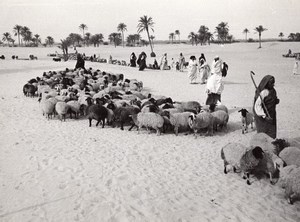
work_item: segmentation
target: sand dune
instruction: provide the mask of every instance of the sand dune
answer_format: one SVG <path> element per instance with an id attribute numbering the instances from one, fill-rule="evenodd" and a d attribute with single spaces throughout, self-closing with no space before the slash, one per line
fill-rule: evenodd
<path id="1" fill-rule="evenodd" d="M 296 52 L 298 45 L 291 43 L 263 43 L 263 48 L 259 50 L 255 44 L 239 44 L 220 46 L 214 45 L 201 47 L 160 45 L 154 47 L 158 56 L 167 51 L 169 60 L 181 52 L 187 57 L 204 53 L 209 63 L 216 53 L 229 64 L 229 73 L 225 80 L 225 89 L 221 100 L 229 109 L 230 117 L 227 131 L 218 132 L 212 137 L 186 135 L 182 132 L 177 136 L 171 133 L 159 136 L 142 131 L 139 135 L 135 130 L 130 132 L 116 128 L 88 127 L 88 119 L 67 119 L 65 123 L 57 119 L 48 120 L 42 115 L 36 98 L 26 98 L 22 93 L 22 86 L 31 78 L 42 75 L 44 71 L 75 67 L 75 61 L 57 63 L 46 57 L 53 49 L 35 49 L 35 54 L 41 59 L 33 61 L 0 60 L 0 128 L 0 221 L 165 221 L 300 221 L 300 201 L 290 206 L 285 199 L 283 190 L 277 185 L 271 185 L 267 178 L 258 179 L 250 178 L 253 182 L 250 187 L 238 174 L 224 174 L 220 151 L 221 147 L 228 142 L 239 142 L 247 145 L 256 131 L 251 130 L 246 134 L 241 134 L 240 116 L 237 110 L 242 107 L 251 108 L 254 92 L 254 87 L 249 76 L 250 70 L 255 71 L 257 84 L 265 74 L 275 75 L 276 81 L 275 85 L 280 101 L 278 108 L 278 137 L 297 138 L 300 134 L 300 103 L 299 76 L 291 76 L 294 60 L 280 56 L 290 48 Z M 86 62 L 86 66 L 116 73 L 123 73 L 126 78 L 137 78 L 154 94 L 170 96 L 177 101 L 196 100 L 203 104 L 206 98 L 204 85 L 190 85 L 186 72 L 146 70 L 142 72 L 130 67 L 97 63 Z M 99 48 L 80 48 L 78 52 L 84 52 L 88 55 L 97 53 L 106 59 L 111 53 L 114 58 L 128 61 L 131 51 L 139 52 L 143 50 L 149 55 L 149 48 L 116 48 L 105 46 Z M 12 49 L 8 49 L 7 54 L 13 54 Z"/>

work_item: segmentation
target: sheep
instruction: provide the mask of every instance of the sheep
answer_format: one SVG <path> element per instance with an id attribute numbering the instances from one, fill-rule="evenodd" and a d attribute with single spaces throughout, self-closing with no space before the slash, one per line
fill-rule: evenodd
<path id="1" fill-rule="evenodd" d="M 101 121 L 102 121 L 102 128 L 104 128 L 105 124 L 105 120 L 108 116 L 108 112 L 107 108 L 101 105 L 97 104 L 94 104 L 87 107 L 87 117 L 89 120 L 89 127 L 91 127 L 93 118 L 94 119 L 97 120 L 96 127 L 98 126 Z"/>
<path id="2" fill-rule="evenodd" d="M 234 172 L 238 172 L 236 171 L 240 169 L 240 160 L 247 150 L 248 148 L 242 144 L 238 143 L 227 143 L 221 150 L 221 158 L 223 159 L 224 163 L 224 173 L 226 174 L 228 173 L 227 166 L 230 165 L 233 169 Z"/>
<path id="3" fill-rule="evenodd" d="M 27 96 L 34 97 L 35 93 L 37 90 L 37 88 L 32 84 L 28 83 L 24 85 L 23 88 L 23 92 L 25 96 Z"/>
<path id="4" fill-rule="evenodd" d="M 199 102 L 195 101 L 188 101 L 186 102 L 176 102 L 173 104 L 175 108 L 179 108 L 179 109 L 181 108 L 185 110 L 183 111 L 187 111 L 192 112 L 196 114 L 200 112 L 201 108 L 201 106 Z"/>
<path id="5" fill-rule="evenodd" d="M 280 158 L 276 155 L 273 153 L 266 151 L 265 150 L 263 157 L 257 166 L 253 169 L 253 173 L 261 172 L 265 174 L 269 175 L 270 181 L 270 182 L 273 186 L 276 182 L 276 180 L 274 179 L 278 178 L 279 174 L 279 169 L 284 167 L 284 163 L 281 158 Z"/>
<path id="6" fill-rule="evenodd" d="M 217 132 L 217 127 L 219 126 L 220 128 L 227 127 L 227 122 L 228 124 L 229 117 L 228 113 L 224 112 L 226 111 L 221 110 L 217 110 L 217 111 L 211 113 L 214 119 L 213 120 L 214 124 L 214 128 Z"/>
<path id="7" fill-rule="evenodd" d="M 256 133 L 258 134 L 254 134 L 250 140 L 250 146 L 253 147 L 257 146 L 261 147 L 264 151 L 268 151 L 273 153 L 276 155 L 278 155 L 284 148 L 289 146 L 289 144 L 286 140 L 282 139 L 275 139 L 275 140 L 266 134 L 264 133 Z"/>
<path id="8" fill-rule="evenodd" d="M 245 152 L 242 156 L 240 160 L 240 168 L 243 173 L 243 178 L 246 179 L 247 179 L 247 184 L 250 185 L 251 185 L 249 178 L 249 175 L 252 170 L 256 168 L 259 163 L 263 158 L 264 150 L 263 152 L 262 148 L 257 146 L 258 147 L 251 148 Z"/>
<path id="9" fill-rule="evenodd" d="M 178 134 L 179 129 L 187 129 L 189 128 L 188 119 L 191 114 L 192 114 L 191 112 L 173 113 L 166 111 L 164 112 L 168 113 L 167 117 L 169 117 L 170 123 L 173 127 L 174 125 L 174 132 L 177 137 Z"/>
<path id="10" fill-rule="evenodd" d="M 197 114 L 190 114 L 188 122 L 190 127 L 194 132 L 195 139 L 197 135 L 196 134 L 198 130 L 202 129 L 207 128 L 207 131 L 206 135 L 208 135 L 212 136 L 213 134 L 213 130 L 214 118 L 211 113 L 207 112 L 204 111 L 196 115 Z"/>
<path id="11" fill-rule="evenodd" d="M 300 149 L 297 147 L 287 147 L 279 153 L 279 157 L 287 164 L 285 165 L 295 165 L 299 167 L 300 167 Z"/>
<path id="12" fill-rule="evenodd" d="M 140 112 L 140 109 L 136 107 L 131 106 L 128 106 L 124 107 L 118 107 L 113 110 L 114 112 L 114 122 L 120 122 L 121 128 L 121 130 L 124 130 L 124 123 L 129 122 L 131 122 L 132 118 L 130 116 L 134 114 L 136 114 Z"/>
<path id="13" fill-rule="evenodd" d="M 59 116 L 59 117 L 62 122 L 62 118 L 65 122 L 66 115 L 68 112 L 70 107 L 69 106 L 66 102 L 64 102 L 60 101 L 56 103 L 55 108 L 56 111 Z"/>
<path id="14" fill-rule="evenodd" d="M 164 121 L 163 117 L 160 115 L 156 113 L 151 112 L 145 113 L 140 112 L 140 113 L 137 114 L 138 132 L 138 134 L 141 128 L 141 127 L 145 126 L 147 129 L 147 131 L 149 127 L 155 129 L 158 136 L 159 135 L 161 134 L 160 129 L 161 128 L 163 127 Z"/>
<path id="15" fill-rule="evenodd" d="M 67 104 L 69 105 L 70 109 L 71 112 L 70 111 L 70 116 L 72 119 L 72 114 L 71 116 L 72 111 L 75 115 L 75 118 L 77 118 L 79 113 L 80 113 L 81 110 L 80 109 L 81 106 L 79 102 L 75 100 L 70 100 L 72 101 L 68 101 Z"/>
<path id="16" fill-rule="evenodd" d="M 243 108 L 244 109 L 242 109 L 237 112 L 241 112 L 242 129 L 242 134 L 247 133 L 248 131 L 248 126 L 251 125 L 251 129 L 253 129 L 254 116 L 253 113 L 251 113 L 247 110 Z"/>
<path id="17" fill-rule="evenodd" d="M 295 199 L 300 197 L 300 167 L 299 167 L 295 165 L 291 165 L 280 169 L 280 174 L 279 183 L 281 186 L 281 187 L 285 188 L 285 197 L 286 197 L 289 204 L 293 204 Z"/>
<path id="18" fill-rule="evenodd" d="M 43 115 L 47 115 L 46 116 L 49 121 L 50 116 L 51 118 L 54 111 L 56 103 L 54 103 L 49 99 L 45 100 L 42 100 L 40 104 L 40 105 Z"/>

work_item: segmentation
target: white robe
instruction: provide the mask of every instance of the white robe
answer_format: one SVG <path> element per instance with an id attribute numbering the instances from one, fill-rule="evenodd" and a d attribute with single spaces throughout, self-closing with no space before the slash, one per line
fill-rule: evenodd
<path id="1" fill-rule="evenodd" d="M 222 76 L 215 74 L 213 74 L 208 78 L 206 87 L 206 91 L 209 95 L 211 93 L 220 94 L 222 93 L 224 89 L 224 85 L 222 80 Z"/>

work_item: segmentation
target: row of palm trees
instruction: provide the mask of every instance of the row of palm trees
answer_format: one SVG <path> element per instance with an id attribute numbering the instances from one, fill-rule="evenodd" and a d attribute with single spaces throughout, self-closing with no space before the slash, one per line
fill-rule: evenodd
<path id="1" fill-rule="evenodd" d="M 17 36 L 18 40 L 18 44 L 19 46 L 23 45 L 23 41 L 25 45 L 26 46 L 37 46 L 41 43 L 41 39 L 39 34 L 37 34 L 33 35 L 30 29 L 26 26 L 22 26 L 17 24 L 17 25 L 14 26 L 13 29 L 14 36 Z M 3 35 L 2 41 L 7 43 L 9 46 L 11 42 L 11 44 L 14 45 L 15 41 L 12 37 L 12 35 L 8 32 L 4 32 Z M 53 45 L 54 43 L 54 39 L 50 36 L 48 36 L 45 41 L 45 44 L 49 45 Z"/>
<path id="2" fill-rule="evenodd" d="M 169 38 L 172 42 L 173 45 L 173 39 L 174 41 L 177 35 L 178 37 L 178 43 L 180 43 L 180 31 L 178 30 L 174 30 L 176 31 L 169 34 Z"/>

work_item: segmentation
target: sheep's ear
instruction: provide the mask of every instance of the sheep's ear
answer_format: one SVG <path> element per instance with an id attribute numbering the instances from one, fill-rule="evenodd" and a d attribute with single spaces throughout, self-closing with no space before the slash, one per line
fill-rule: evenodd
<path id="1" fill-rule="evenodd" d="M 245 112 L 248 113 L 249 113 L 248 110 L 245 109 Z"/>
<path id="2" fill-rule="evenodd" d="M 252 151 L 252 153 L 256 159 L 263 159 L 263 155 L 264 151 L 263 152 L 262 148 L 257 146 L 258 147 L 255 147 Z"/>
<path id="3" fill-rule="evenodd" d="M 238 111 L 238 112 L 242 112 L 242 109 Z"/>

